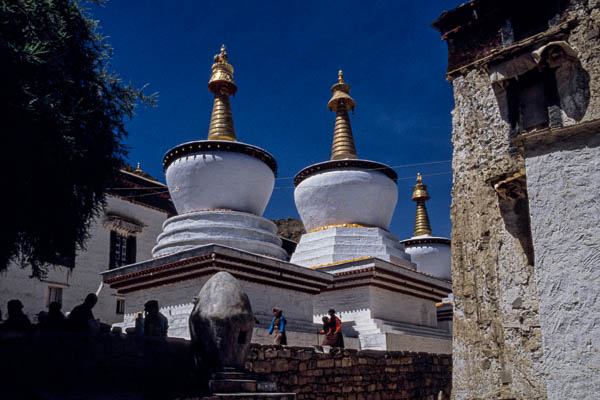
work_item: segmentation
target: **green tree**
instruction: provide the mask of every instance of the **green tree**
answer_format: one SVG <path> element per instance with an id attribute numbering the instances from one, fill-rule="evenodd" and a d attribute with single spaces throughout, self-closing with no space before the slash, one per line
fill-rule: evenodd
<path id="1" fill-rule="evenodd" d="M 136 102 L 153 103 L 155 99 L 146 96 L 129 84 L 124 84 L 110 69 L 111 48 L 96 30 L 96 21 L 91 20 L 76 0 L 0 0 L 0 128 L 2 140 L 0 168 L 4 174 L 2 197 L 3 208 L 0 232 L 0 272 L 14 259 L 23 267 L 31 267 L 32 276 L 43 277 L 48 264 L 73 256 L 75 247 L 84 248 L 90 221 L 102 209 L 105 199 L 105 189 L 115 177 L 126 153 L 122 140 L 127 134 L 125 124 L 132 116 Z"/>

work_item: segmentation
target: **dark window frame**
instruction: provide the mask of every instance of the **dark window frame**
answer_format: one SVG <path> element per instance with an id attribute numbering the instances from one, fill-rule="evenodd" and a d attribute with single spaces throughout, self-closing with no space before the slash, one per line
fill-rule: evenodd
<path id="1" fill-rule="evenodd" d="M 116 314 L 119 315 L 124 315 L 125 313 L 125 299 L 117 299 L 116 302 Z"/>
<path id="2" fill-rule="evenodd" d="M 137 239 L 135 235 L 125 235 L 113 230 L 110 233 L 109 260 L 109 269 L 113 269 L 136 262 L 137 250 Z"/>
<path id="3" fill-rule="evenodd" d="M 509 80 L 506 87 L 506 91 L 508 110 L 508 115 L 512 136 L 513 136 L 536 129 L 544 129 L 559 124 L 551 114 L 555 110 L 560 109 L 560 101 L 555 74 L 555 68 L 543 67 L 533 69 L 518 77 Z M 543 99 L 538 105 L 537 115 L 542 114 L 545 120 L 534 125 L 530 125 L 531 118 L 534 113 L 524 114 L 527 107 L 535 107 L 535 101 L 529 100 L 526 96 L 526 92 L 537 89 L 542 92 Z"/>
<path id="4" fill-rule="evenodd" d="M 49 307 L 50 303 L 54 301 L 58 301 L 57 302 L 62 305 L 63 301 L 64 287 L 60 286 L 52 285 L 48 285 L 47 290 L 46 302 L 46 306 Z M 59 296 L 53 296 L 54 291 L 59 294 L 57 295 Z"/>

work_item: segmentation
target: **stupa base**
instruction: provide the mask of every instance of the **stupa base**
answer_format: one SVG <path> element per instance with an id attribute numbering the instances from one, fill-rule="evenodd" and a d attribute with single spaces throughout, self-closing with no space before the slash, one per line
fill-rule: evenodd
<path id="1" fill-rule="evenodd" d="M 392 263 L 405 265 L 406 261 L 410 261 L 410 256 L 404 251 L 404 247 L 396 236 L 380 228 L 352 227 L 333 227 L 328 229 L 307 233 L 302 236 L 289 262 L 306 267 L 315 268 L 367 257 L 378 258 Z"/>
<path id="2" fill-rule="evenodd" d="M 157 244 L 152 251 L 153 258 L 160 257 L 201 246 L 209 244 L 217 244 L 234 248 L 257 254 L 271 257 L 281 260 L 287 260 L 287 253 L 281 246 L 281 241 L 277 235 L 277 227 L 271 220 L 248 213 L 231 211 L 198 211 L 175 216 L 166 220 L 163 225 L 163 231 L 158 237 Z"/>

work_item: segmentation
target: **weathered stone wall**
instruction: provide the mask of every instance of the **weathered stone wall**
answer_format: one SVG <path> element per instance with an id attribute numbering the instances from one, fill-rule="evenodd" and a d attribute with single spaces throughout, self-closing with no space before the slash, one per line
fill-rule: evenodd
<path id="1" fill-rule="evenodd" d="M 252 345 L 246 366 L 252 372 L 264 374 L 272 381 L 277 382 L 278 389 L 283 392 L 296 392 L 298 400 L 309 399 L 325 400 L 342 399 L 422 399 L 433 400 L 449 398 L 451 387 L 451 356 L 421 353 L 370 351 L 361 351 L 345 349 L 334 349 L 329 353 L 318 353 L 312 348 Z"/>
<path id="2" fill-rule="evenodd" d="M 600 392 L 600 380 L 597 375 L 600 364 L 600 304 L 598 297 L 600 272 L 600 132 L 574 136 L 549 144 L 536 146 L 527 153 L 527 179 L 535 254 L 537 286 L 540 298 L 540 315 L 544 353 L 544 363 L 549 399 L 596 399 Z"/>
<path id="3" fill-rule="evenodd" d="M 493 88 L 484 64 L 467 67 L 453 79 L 455 106 L 453 113 L 454 177 L 452 213 L 452 255 L 455 304 L 453 342 L 453 396 L 457 399 L 534 399 L 593 398 L 599 391 L 592 383 L 598 367 L 595 319 L 587 320 L 597 311 L 597 274 L 598 212 L 591 211 L 598 204 L 597 165 L 597 145 L 574 143 L 575 149 L 556 147 L 526 154 L 528 164 L 511 140 L 505 101 L 500 87 Z M 556 73 L 563 127 L 598 119 L 600 112 L 599 8 L 600 1 L 571 0 L 566 18 L 573 21 L 564 39 L 577 51 L 579 61 Z M 495 193 L 493 183 L 525 167 L 529 200 L 503 200 Z M 575 254 L 569 263 L 563 258 L 568 250 Z M 570 201 L 575 201 L 578 207 L 565 213 Z M 578 184 L 566 182 L 576 174 Z M 590 194 L 580 193 L 583 183 Z"/>
<path id="4" fill-rule="evenodd" d="M 534 268 L 527 256 L 527 227 L 522 226 L 522 216 L 528 214 L 526 206 L 513 201 L 500 200 L 492 185 L 492 180 L 515 172 L 524 167 L 524 160 L 509 140 L 509 126 L 502 116 L 487 73 L 482 70 L 474 70 L 454 80 L 455 108 L 453 112 L 453 159 L 454 179 L 451 215 L 453 224 L 452 242 L 453 283 L 455 302 L 453 333 L 453 391 L 455 399 L 500 398 L 540 399 L 546 396 L 544 379 L 535 365 L 542 362 L 541 335 L 538 317 L 538 299 L 535 285 Z"/>

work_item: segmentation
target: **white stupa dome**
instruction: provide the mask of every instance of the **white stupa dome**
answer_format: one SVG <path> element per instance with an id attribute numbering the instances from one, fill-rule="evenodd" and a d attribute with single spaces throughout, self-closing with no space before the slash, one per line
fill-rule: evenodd
<path id="1" fill-rule="evenodd" d="M 216 210 L 230 210 L 250 213 L 259 216 L 263 214 L 272 193 L 275 179 L 276 165 L 275 159 L 267 152 L 257 147 L 239 142 L 207 140 L 182 144 L 169 151 L 166 157 L 166 178 L 171 197 L 179 214 L 197 211 Z"/>
<path id="2" fill-rule="evenodd" d="M 264 150 L 252 145 L 237 142 L 229 99 L 237 90 L 233 77 L 233 69 L 223 46 L 220 53 L 215 56 L 208 88 L 214 95 L 214 102 L 207 140 L 184 143 L 168 151 L 164 157 L 163 162 L 168 187 L 178 215 L 167 219 L 152 251 L 153 257 L 160 257 L 210 244 L 217 244 L 279 259 L 287 259 L 287 253 L 281 246 L 281 241 L 277 235 L 277 228 L 273 222 L 261 217 L 273 191 L 277 165 L 274 157 Z"/>
<path id="3" fill-rule="evenodd" d="M 311 231 L 323 227 L 350 224 L 387 229 L 391 221 L 397 200 L 397 185 L 395 181 L 396 175 L 393 170 L 383 164 L 362 160 L 350 159 L 352 160 L 333 160 L 313 165 L 301 171 L 296 177 L 295 182 L 296 186 L 294 194 L 295 203 L 306 230 Z"/>

